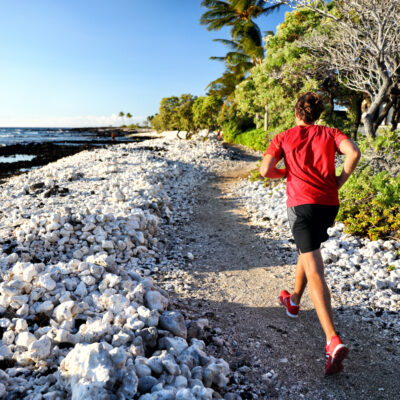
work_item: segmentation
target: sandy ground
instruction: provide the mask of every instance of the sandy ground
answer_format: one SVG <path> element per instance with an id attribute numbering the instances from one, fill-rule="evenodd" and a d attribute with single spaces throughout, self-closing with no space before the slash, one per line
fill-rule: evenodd
<path id="1" fill-rule="evenodd" d="M 250 222 L 240 200 L 230 193 L 238 179 L 246 177 L 255 164 L 256 158 L 239 152 L 240 158 L 235 169 L 226 170 L 211 178 L 193 195 L 197 197 L 197 205 L 190 224 L 183 224 L 179 231 L 184 250 L 192 252 L 195 258 L 188 268 L 185 283 L 192 287 L 188 294 L 178 295 L 177 301 L 192 316 L 209 318 L 214 333 L 218 333 L 222 340 L 209 343 L 208 349 L 217 356 L 225 358 L 234 370 L 241 369 L 232 380 L 232 385 L 242 392 L 242 398 L 324 399 L 394 399 L 400 396 L 399 349 L 393 340 L 393 333 L 364 319 L 351 307 L 334 309 L 337 329 L 350 348 L 350 353 L 345 362 L 345 371 L 339 375 L 325 378 L 323 373 L 324 363 L 324 337 L 307 290 L 304 297 L 299 318 L 295 320 L 288 318 L 277 300 L 281 289 L 293 290 L 295 264 L 286 265 L 287 250 L 276 237 L 271 237 L 267 231 Z M 268 384 L 261 376 L 271 370 L 279 375 Z"/>

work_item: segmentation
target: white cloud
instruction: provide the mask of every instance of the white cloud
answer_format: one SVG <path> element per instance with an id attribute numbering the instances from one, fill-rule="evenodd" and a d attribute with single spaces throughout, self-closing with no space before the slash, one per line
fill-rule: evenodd
<path id="1" fill-rule="evenodd" d="M 72 116 L 40 117 L 18 116 L 19 117 L 0 116 L 0 127 L 76 127 L 96 127 L 119 126 L 125 124 L 144 122 L 147 118 L 143 117 L 133 117 L 128 120 L 127 117 L 123 120 L 115 114 L 108 116 L 103 115 L 101 116 Z"/>

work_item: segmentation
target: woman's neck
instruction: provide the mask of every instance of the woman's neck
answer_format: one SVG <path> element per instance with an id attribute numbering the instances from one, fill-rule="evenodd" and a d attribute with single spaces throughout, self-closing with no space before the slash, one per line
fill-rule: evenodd
<path id="1" fill-rule="evenodd" d="M 314 122 L 310 124 L 308 124 L 301 120 L 296 120 L 296 125 L 299 126 L 310 126 L 314 125 Z"/>
<path id="2" fill-rule="evenodd" d="M 297 112 L 295 115 L 295 120 L 296 126 L 309 126 L 314 125 L 314 122 L 313 122 L 310 124 L 305 123 L 303 120 L 298 117 Z"/>

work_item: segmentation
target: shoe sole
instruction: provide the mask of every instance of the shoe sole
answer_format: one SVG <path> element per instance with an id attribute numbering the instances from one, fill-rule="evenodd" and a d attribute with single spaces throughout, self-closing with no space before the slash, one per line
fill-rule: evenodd
<path id="1" fill-rule="evenodd" d="M 342 361 L 346 358 L 349 352 L 349 350 L 347 346 L 343 344 L 341 344 L 336 347 L 334 352 L 333 355 L 333 360 L 327 371 L 324 372 L 326 376 L 335 374 L 341 372 L 343 369 Z"/>
<path id="2" fill-rule="evenodd" d="M 298 318 L 298 315 L 296 314 L 291 314 L 287 308 L 286 309 L 286 314 L 291 318 Z"/>

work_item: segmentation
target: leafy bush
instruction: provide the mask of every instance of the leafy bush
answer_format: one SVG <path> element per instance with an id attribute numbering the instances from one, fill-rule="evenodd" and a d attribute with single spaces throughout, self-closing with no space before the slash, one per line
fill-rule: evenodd
<path id="1" fill-rule="evenodd" d="M 240 133 L 240 131 L 237 122 L 233 120 L 229 120 L 229 121 L 224 122 L 222 126 L 224 142 L 225 141 L 228 143 L 234 143 L 236 135 Z"/>
<path id="2" fill-rule="evenodd" d="M 267 146 L 271 139 L 271 135 L 265 132 L 263 128 L 255 129 L 237 134 L 234 139 L 234 143 L 241 144 L 247 147 L 257 150 L 262 151 L 266 150 Z"/>
<path id="3" fill-rule="evenodd" d="M 271 134 L 266 132 L 261 128 L 257 129 L 253 129 L 243 132 L 241 132 L 239 128 L 236 124 L 230 121 L 223 125 L 224 140 L 229 143 L 234 143 L 243 145 L 252 149 L 261 151 L 265 151 L 269 143 L 275 134 Z"/>
<path id="4" fill-rule="evenodd" d="M 346 232 L 353 234 L 364 236 L 368 236 L 371 240 L 376 240 L 380 238 L 393 237 L 400 238 L 400 176 L 393 177 L 386 170 L 374 175 L 373 176 L 371 168 L 364 164 L 364 167 L 354 173 L 343 187 L 340 192 L 341 205 L 338 217 L 346 226 Z"/>
<path id="5" fill-rule="evenodd" d="M 400 149 L 400 137 L 398 131 L 392 131 L 385 128 L 381 128 L 378 132 L 379 135 L 376 137 L 373 143 L 373 146 L 376 152 L 393 152 L 396 159 L 400 157 L 399 153 Z"/>

